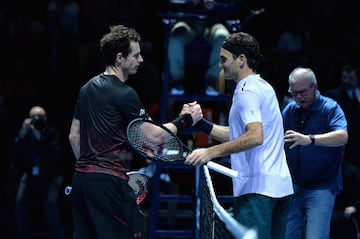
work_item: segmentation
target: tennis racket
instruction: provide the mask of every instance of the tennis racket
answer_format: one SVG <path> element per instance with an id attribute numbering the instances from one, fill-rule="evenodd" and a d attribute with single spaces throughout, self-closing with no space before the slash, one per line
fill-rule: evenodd
<path id="1" fill-rule="evenodd" d="M 139 204 L 146 198 L 148 190 L 149 183 L 149 179 L 148 178 L 145 174 L 135 171 L 132 171 L 127 173 L 129 177 L 128 183 L 129 185 L 133 190 L 135 194 L 137 204 Z"/>
<path id="2" fill-rule="evenodd" d="M 129 176 L 128 182 L 129 186 L 133 189 L 136 199 L 136 203 L 139 204 L 146 198 L 148 190 L 149 183 L 149 179 L 148 178 L 145 174 L 135 171 L 131 171 L 126 174 Z M 72 186 L 69 186 L 65 187 L 65 195 L 70 195 L 72 191 Z"/>
<path id="3" fill-rule="evenodd" d="M 184 161 L 187 155 L 191 153 L 191 151 L 177 136 L 164 126 L 156 122 L 146 118 L 137 118 L 130 122 L 127 128 L 127 139 L 133 150 L 141 156 L 149 159 L 155 161 L 173 162 L 176 161 Z M 237 177 L 238 172 L 220 164 L 211 161 L 207 163 L 208 168 L 230 177 Z"/>

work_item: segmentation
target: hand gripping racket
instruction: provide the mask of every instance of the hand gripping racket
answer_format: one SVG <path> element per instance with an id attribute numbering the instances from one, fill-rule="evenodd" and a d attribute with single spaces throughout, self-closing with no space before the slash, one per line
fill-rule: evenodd
<path id="1" fill-rule="evenodd" d="M 186 156 L 192 152 L 177 136 L 164 126 L 146 118 L 137 118 L 130 122 L 127 128 L 127 138 L 130 145 L 139 155 L 154 161 L 162 161 L 169 162 L 185 160 Z M 217 163 L 211 161 L 207 163 L 208 168 L 230 177 L 236 177 L 238 173 L 236 171 Z"/>
<path id="2" fill-rule="evenodd" d="M 133 190 L 135 194 L 136 199 L 136 203 L 139 204 L 146 198 L 148 190 L 149 183 L 149 179 L 148 178 L 145 174 L 135 171 L 131 171 L 126 174 L 129 176 L 128 184 Z M 72 190 L 72 186 L 67 186 L 65 189 L 65 193 L 66 195 L 70 195 Z"/>

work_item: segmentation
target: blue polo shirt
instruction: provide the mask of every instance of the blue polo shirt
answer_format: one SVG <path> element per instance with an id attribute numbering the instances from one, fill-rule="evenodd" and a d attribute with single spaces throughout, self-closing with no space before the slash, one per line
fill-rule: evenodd
<path id="1" fill-rule="evenodd" d="M 329 189 L 336 193 L 342 190 L 342 176 L 341 169 L 343 146 L 333 147 L 329 147 L 314 145 L 309 145 L 305 146 L 298 146 L 292 149 L 286 148 L 287 159 L 294 184 L 309 189 Z M 284 108 L 282 112 L 284 124 L 284 130 L 294 130 L 302 133 L 306 135 L 313 134 L 321 134 L 338 130 L 343 130 L 347 131 L 347 122 L 343 111 L 338 103 L 332 99 L 321 95 L 317 90 L 317 97 L 312 107 L 304 113 L 296 102 L 291 102 Z"/>

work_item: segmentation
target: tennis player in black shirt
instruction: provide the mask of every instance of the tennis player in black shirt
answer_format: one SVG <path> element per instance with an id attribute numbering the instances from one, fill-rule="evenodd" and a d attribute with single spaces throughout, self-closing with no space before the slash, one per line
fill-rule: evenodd
<path id="1" fill-rule="evenodd" d="M 110 32 L 104 35 L 100 41 L 100 49 L 106 66 L 105 71 L 89 80 L 80 90 L 76 104 L 69 135 L 69 139 L 76 161 L 72 184 L 72 207 L 74 235 L 73 239 L 85 239 L 146 238 L 146 232 L 144 216 L 137 204 L 132 190 L 127 182 L 128 178 L 126 174 L 130 168 L 133 157 L 126 140 L 126 128 L 130 121 L 141 116 L 146 113 L 135 90 L 125 83 L 129 75 L 135 74 L 143 60 L 139 43 L 141 39 L 137 31 L 122 25 L 110 26 Z M 202 117 L 201 109 L 180 116 L 171 122 L 165 124 L 172 132 L 176 133 L 184 127 L 190 126 Z"/>

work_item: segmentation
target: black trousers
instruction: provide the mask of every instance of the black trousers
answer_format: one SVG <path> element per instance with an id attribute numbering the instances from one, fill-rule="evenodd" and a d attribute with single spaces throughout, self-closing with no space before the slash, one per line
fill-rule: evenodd
<path id="1" fill-rule="evenodd" d="M 71 196 L 72 198 L 72 206 L 73 224 L 74 232 L 73 239 L 116 239 L 120 238 L 127 239 L 139 238 L 143 239 L 146 238 L 145 220 L 143 214 L 137 204 L 134 193 L 126 181 L 117 177 L 111 175 L 96 173 L 83 173 L 75 172 L 73 178 L 72 186 L 73 188 Z"/>

